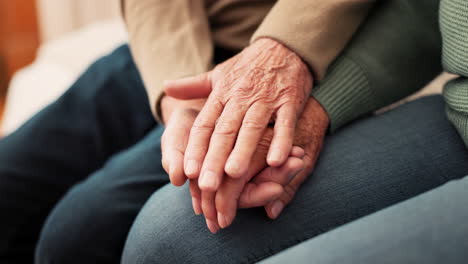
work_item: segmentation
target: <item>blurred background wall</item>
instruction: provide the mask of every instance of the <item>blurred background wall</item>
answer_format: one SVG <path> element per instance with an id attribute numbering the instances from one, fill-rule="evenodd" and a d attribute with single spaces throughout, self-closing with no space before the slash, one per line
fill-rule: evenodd
<path id="1" fill-rule="evenodd" d="M 39 17 L 40 32 L 41 40 L 44 41 L 48 41 L 59 37 L 67 33 L 100 20 L 107 20 L 119 17 L 120 15 L 120 11 L 119 6 L 120 0 L 36 0 Z"/>
<path id="2" fill-rule="evenodd" d="M 87 66 L 99 57 L 109 52 L 117 46 L 126 41 L 126 35 L 125 28 L 120 18 L 120 0 L 0 0 L 0 137 L 13 130 L 36 111 L 59 96 L 77 77 Z"/>
<path id="3" fill-rule="evenodd" d="M 11 78 L 12 74 L 20 68 L 25 66 L 33 61 L 39 44 L 58 38 L 77 29 L 97 21 L 108 20 L 120 17 L 119 0 L 0 0 L 0 92 L 4 90 L 7 80 Z"/>
<path id="4" fill-rule="evenodd" d="M 0 113 L 3 108 L 3 103 L 7 85 L 9 80 L 15 71 L 24 66 L 32 62 L 39 44 L 38 24 L 36 8 L 36 0 L 0 0 Z"/>

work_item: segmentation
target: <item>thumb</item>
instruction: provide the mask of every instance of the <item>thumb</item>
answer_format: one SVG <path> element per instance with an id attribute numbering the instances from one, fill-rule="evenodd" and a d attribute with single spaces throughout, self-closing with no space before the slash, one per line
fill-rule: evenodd
<path id="1" fill-rule="evenodd" d="M 212 89 L 211 80 L 211 72 L 207 72 L 196 76 L 187 77 L 175 80 L 168 80 L 163 83 L 164 90 L 167 95 L 175 98 L 184 100 L 206 98 L 210 94 Z"/>

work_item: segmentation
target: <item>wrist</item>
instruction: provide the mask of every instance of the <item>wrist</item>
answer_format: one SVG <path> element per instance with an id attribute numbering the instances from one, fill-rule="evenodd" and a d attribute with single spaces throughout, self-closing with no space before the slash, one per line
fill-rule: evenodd
<path id="1" fill-rule="evenodd" d="M 308 77 L 310 78 L 311 82 L 315 79 L 310 68 L 306 61 L 304 61 L 302 57 L 297 53 L 286 45 L 282 43 L 282 42 L 272 38 L 266 37 L 261 37 L 254 41 L 251 45 L 257 45 L 259 46 L 261 50 L 265 50 L 269 48 L 278 49 L 273 53 L 281 53 L 281 52 L 289 55 L 290 57 L 288 59 L 288 63 L 291 63 L 296 62 L 306 69 Z"/>
<path id="2" fill-rule="evenodd" d="M 299 55 L 280 42 L 273 39 L 264 37 L 265 38 L 260 38 L 253 42 L 250 49 L 246 54 L 248 58 L 256 58 L 260 61 L 268 61 L 268 62 L 263 69 L 266 73 L 273 72 L 277 72 L 282 75 L 287 74 L 299 87 L 303 88 L 304 95 L 308 96 L 311 92 L 313 85 L 314 78 L 307 64 L 303 61 Z"/>

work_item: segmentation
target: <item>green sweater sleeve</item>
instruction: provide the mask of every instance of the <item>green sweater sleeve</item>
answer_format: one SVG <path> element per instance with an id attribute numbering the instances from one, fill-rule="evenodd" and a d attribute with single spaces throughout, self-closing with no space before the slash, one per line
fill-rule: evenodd
<path id="1" fill-rule="evenodd" d="M 439 0 L 393 0 L 379 2 L 345 49 L 331 66 L 324 80 L 313 90 L 312 94 L 322 105 L 329 115 L 331 123 L 331 132 L 362 115 L 370 112 L 396 101 L 419 89 L 442 71 L 440 60 L 441 48 L 441 39 L 438 24 L 438 16 Z"/>
<path id="2" fill-rule="evenodd" d="M 440 26 L 442 34 L 443 44 L 442 62 L 445 70 L 452 73 L 460 75 L 460 77 L 447 83 L 444 89 L 444 96 L 446 103 L 446 110 L 448 118 L 453 124 L 463 139 L 466 146 L 468 147 L 468 5 L 465 0 L 442 0 L 440 11 Z"/>

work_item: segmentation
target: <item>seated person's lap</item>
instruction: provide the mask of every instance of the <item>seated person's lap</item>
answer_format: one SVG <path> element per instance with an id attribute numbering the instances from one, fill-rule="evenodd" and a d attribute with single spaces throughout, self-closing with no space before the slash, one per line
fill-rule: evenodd
<path id="1" fill-rule="evenodd" d="M 188 188 L 177 188 L 169 185 L 159 190 L 152 196 L 138 216 L 130 232 L 124 252 L 123 263 L 177 263 L 181 262 L 210 263 L 240 263 L 257 261 L 288 247 L 348 222 L 436 187 L 452 179 L 456 179 L 468 174 L 468 154 L 460 138 L 445 116 L 443 99 L 439 96 L 432 96 L 409 103 L 382 115 L 358 121 L 328 138 L 314 173 L 302 186 L 293 201 L 276 221 L 268 220 L 262 209 L 241 210 L 232 226 L 213 235 L 205 227 L 203 217 L 193 215 Z"/>
<path id="2" fill-rule="evenodd" d="M 140 208 L 155 190 L 169 181 L 161 168 L 159 142 L 163 127 L 157 127 L 150 113 L 143 87 L 126 46 L 111 55 L 95 63 L 71 88 L 65 95 L 33 118 L 15 133 L 0 142 L 0 207 L 9 213 L 0 220 L 4 239 L 0 244 L 0 256 L 11 254 L 11 260 L 31 260 L 42 226 L 51 209 L 56 206 L 43 228 L 37 252 L 38 262 L 83 263 L 92 259 L 117 260 L 120 256 L 128 230 Z M 202 217 L 193 214 L 187 187 L 177 188 L 169 185 L 155 192 L 138 218 L 129 237 L 124 256 L 125 262 L 134 263 L 183 261 L 236 262 L 259 260 L 292 245 L 362 216 L 435 187 L 449 180 L 468 174 L 467 153 L 455 131 L 446 119 L 441 98 L 437 96 L 416 101 L 384 115 L 359 121 L 327 139 L 326 145 L 314 174 L 301 188 L 295 199 L 278 220 L 269 221 L 261 209 L 241 210 L 233 226 L 214 235 L 207 230 Z"/>
<path id="3" fill-rule="evenodd" d="M 70 88 L 63 96 L 37 114 L 16 131 L 0 141 L 0 207 L 4 213 L 0 220 L 0 259 L 9 263 L 32 263 L 34 252 L 40 231 L 49 212 L 67 191 L 71 187 L 87 178 L 94 172 L 102 167 L 111 156 L 133 145 L 146 135 L 156 124 L 150 112 L 144 88 L 127 46 L 123 46 L 112 53 L 94 63 Z M 69 213 L 79 220 L 78 208 L 69 208 Z M 126 240 L 122 237 L 121 244 Z"/>
<path id="4" fill-rule="evenodd" d="M 454 180 L 432 190 L 390 207 L 342 226 L 317 237 L 310 239 L 265 260 L 262 264 L 281 264 L 291 262 L 293 259 L 295 264 L 318 263 L 324 264 L 337 263 L 367 264 L 371 263 L 388 264 L 413 263 L 436 264 L 454 264 L 465 263 L 468 258 L 468 226 L 466 222 L 468 215 L 468 176 L 458 180 Z"/>

